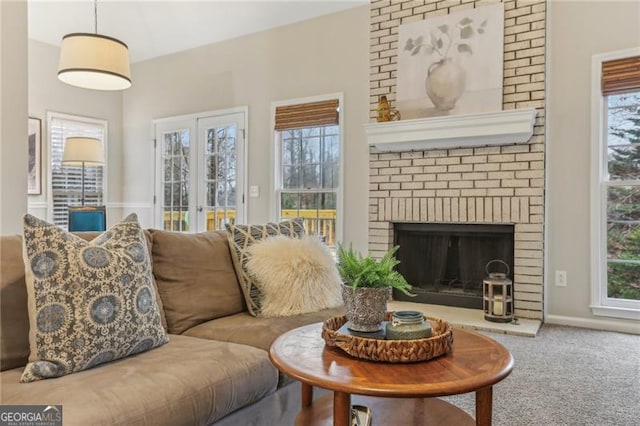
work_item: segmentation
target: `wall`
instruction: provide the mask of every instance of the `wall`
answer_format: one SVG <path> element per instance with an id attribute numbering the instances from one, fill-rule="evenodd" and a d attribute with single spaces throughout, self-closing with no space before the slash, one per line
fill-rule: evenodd
<path id="1" fill-rule="evenodd" d="M 545 136 L 545 32 L 546 6 L 544 0 L 515 1 L 504 0 L 504 36 L 503 109 L 536 108 L 537 114 L 533 134 L 528 144 L 390 153 L 379 153 L 373 148 L 370 155 L 369 218 L 371 250 L 380 252 L 388 249 L 393 243 L 393 222 L 468 223 L 509 223 L 515 225 L 514 281 L 515 315 L 519 317 L 543 319 L 544 158 Z M 481 6 L 488 2 L 471 0 L 423 1 L 397 1 L 382 0 L 371 3 L 371 21 L 370 116 L 373 121 L 379 96 L 385 94 L 390 101 L 395 99 L 397 60 L 398 28 L 401 24 Z"/>
<path id="2" fill-rule="evenodd" d="M 27 135 L 27 2 L 0 1 L 0 8 L 0 234 L 9 234 L 22 233 L 22 217 L 27 210 L 27 166 L 28 158 Z"/>
<path id="3" fill-rule="evenodd" d="M 163 117 L 244 106 L 249 107 L 248 151 L 248 185 L 260 185 L 260 198 L 248 198 L 248 223 L 258 223 L 273 219 L 272 173 L 273 153 L 272 149 L 271 102 L 339 92 L 344 92 L 344 107 L 341 112 L 344 119 L 344 198 L 345 224 L 344 241 L 359 249 L 366 249 L 367 239 L 366 217 L 367 201 L 367 166 L 368 154 L 362 126 L 367 120 L 369 21 L 368 5 L 335 14 L 135 64 L 132 68 L 133 87 L 124 93 L 124 122 L 125 146 L 123 172 L 125 208 L 138 210 L 148 226 L 152 226 L 154 155 L 152 141 L 152 120 Z"/>
<path id="4" fill-rule="evenodd" d="M 550 54 L 550 80 L 547 160 L 548 158 L 548 253 L 547 282 L 548 320 L 557 322 L 601 328 L 640 329 L 638 322 L 618 320 L 592 316 L 590 308 L 590 185 L 591 57 L 595 54 L 640 46 L 640 2 L 612 1 L 588 2 L 572 1 L 560 2 L 552 1 L 549 6 Z M 553 286 L 555 270 L 567 270 L 568 286 L 564 288 Z"/>
<path id="5" fill-rule="evenodd" d="M 47 219 L 47 198 L 49 154 L 47 125 L 46 121 L 47 111 L 100 119 L 108 120 L 107 165 L 107 196 L 105 202 L 108 208 L 107 217 L 109 224 L 117 223 L 121 219 L 122 170 L 122 93 L 90 90 L 71 86 L 59 81 L 57 77 L 59 54 L 59 48 L 34 40 L 29 40 L 29 62 L 28 66 L 29 76 L 29 116 L 42 119 L 42 166 L 42 195 L 29 195 L 29 210 L 32 214 Z"/>

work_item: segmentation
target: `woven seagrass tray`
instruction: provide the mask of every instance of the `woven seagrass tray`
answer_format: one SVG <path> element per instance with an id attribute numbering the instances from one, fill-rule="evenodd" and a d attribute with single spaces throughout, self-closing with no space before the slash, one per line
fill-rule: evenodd
<path id="1" fill-rule="evenodd" d="M 432 336 L 428 338 L 409 340 L 389 340 L 361 337 L 337 332 L 347 321 L 346 316 L 337 316 L 323 322 L 322 337 L 328 346 L 337 347 L 354 357 L 368 360 L 393 363 L 405 363 L 425 361 L 447 354 L 452 350 L 453 340 L 453 333 L 449 323 L 438 318 L 426 317 L 430 322 L 432 327 Z M 388 312 L 386 320 L 390 320 L 392 312 Z"/>

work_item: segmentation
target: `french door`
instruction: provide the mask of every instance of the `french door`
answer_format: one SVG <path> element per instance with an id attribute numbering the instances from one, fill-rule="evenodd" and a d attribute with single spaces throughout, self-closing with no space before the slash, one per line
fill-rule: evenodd
<path id="1" fill-rule="evenodd" d="M 156 147 L 156 188 L 155 207 L 156 227 L 167 230 L 189 232 L 199 232 L 223 229 L 226 223 L 243 223 L 245 215 L 244 195 L 245 191 L 245 146 L 246 108 L 164 119 L 155 121 Z"/>

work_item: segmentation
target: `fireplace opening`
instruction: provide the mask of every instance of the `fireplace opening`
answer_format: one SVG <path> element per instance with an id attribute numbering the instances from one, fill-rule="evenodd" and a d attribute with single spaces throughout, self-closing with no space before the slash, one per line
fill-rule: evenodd
<path id="1" fill-rule="evenodd" d="M 483 308 L 482 281 L 488 276 L 485 267 L 489 261 L 496 259 L 504 261 L 510 267 L 509 278 L 513 280 L 514 244 L 514 225 L 474 224 L 394 223 L 394 245 L 401 246 L 396 254 L 400 263 L 396 268 L 414 288 L 415 297 L 409 297 L 394 289 L 394 299 L 416 302 L 479 309 Z M 490 265 L 490 272 L 507 272 L 503 270 L 494 270 L 497 263 Z"/>

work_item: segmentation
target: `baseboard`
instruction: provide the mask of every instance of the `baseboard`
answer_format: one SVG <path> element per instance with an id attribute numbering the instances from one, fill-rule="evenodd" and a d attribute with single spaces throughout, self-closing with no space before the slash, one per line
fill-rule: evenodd
<path id="1" fill-rule="evenodd" d="M 572 326 L 576 327 L 618 332 L 633 334 L 640 334 L 640 322 L 636 323 L 621 322 L 613 320 L 590 319 L 588 318 L 573 317 L 556 315 L 546 315 L 545 320 L 545 324 L 551 324 Z"/>

